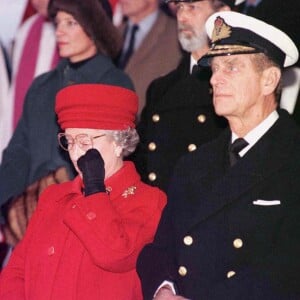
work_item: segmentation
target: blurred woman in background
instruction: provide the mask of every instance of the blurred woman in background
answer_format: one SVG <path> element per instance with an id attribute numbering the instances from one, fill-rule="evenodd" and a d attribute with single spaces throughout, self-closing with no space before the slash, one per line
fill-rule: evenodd
<path id="1" fill-rule="evenodd" d="M 6 234 L 8 242 L 14 245 L 23 237 L 28 221 L 36 205 L 38 194 L 49 184 L 66 181 L 74 177 L 74 169 L 65 153 L 59 150 L 56 141 L 56 135 L 59 130 L 54 109 L 55 97 L 57 91 L 63 87 L 77 83 L 92 83 L 117 84 L 126 88 L 133 89 L 132 83 L 129 77 L 120 70 L 116 68 L 112 61 L 119 52 L 121 45 L 121 37 L 111 21 L 111 11 L 106 0 L 51 0 L 48 9 L 49 17 L 56 25 L 56 38 L 60 56 L 63 58 L 55 69 L 36 78 L 27 92 L 22 115 L 8 147 L 4 150 L 2 162 L 0 168 L 0 205 L 6 204 L 7 209 L 6 216 L 7 221 Z"/>

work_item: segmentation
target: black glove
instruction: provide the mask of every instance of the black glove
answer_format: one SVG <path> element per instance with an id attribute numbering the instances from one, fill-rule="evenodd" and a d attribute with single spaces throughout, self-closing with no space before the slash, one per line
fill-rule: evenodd
<path id="1" fill-rule="evenodd" d="M 105 171 L 104 166 L 104 162 L 100 153 L 95 149 L 90 149 L 82 156 L 78 159 L 77 164 L 79 168 L 82 173 L 84 186 L 85 186 L 85 197 L 92 194 L 106 191 L 104 183 Z"/>

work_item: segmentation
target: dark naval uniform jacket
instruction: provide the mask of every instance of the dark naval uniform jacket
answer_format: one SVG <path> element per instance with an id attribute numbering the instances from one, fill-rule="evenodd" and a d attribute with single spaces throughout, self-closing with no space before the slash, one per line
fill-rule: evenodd
<path id="1" fill-rule="evenodd" d="M 153 81 L 147 92 L 147 102 L 138 125 L 138 130 L 141 140 L 140 144 L 136 151 L 134 158 L 135 162 L 143 180 L 147 183 L 161 188 L 166 191 L 169 180 L 176 162 L 184 154 L 194 152 L 201 145 L 218 136 L 220 132 L 227 124 L 226 120 L 216 116 L 212 103 L 211 87 L 209 83 L 210 73 L 210 69 L 203 69 L 195 74 L 190 75 L 190 55 L 186 54 L 177 68 L 168 74 Z"/>
<path id="2" fill-rule="evenodd" d="M 138 270 L 142 283 L 145 300 L 152 299 L 153 293 L 165 279 L 173 282 L 181 295 L 194 300 L 206 299 L 213 300 L 217 299 L 270 300 L 300 299 L 300 151 L 300 130 L 285 110 L 280 112 L 280 117 L 268 131 L 233 167 L 229 167 L 228 146 L 231 134 L 229 130 L 225 130 L 218 138 L 189 155 L 182 158 L 176 168 L 168 195 L 168 204 L 163 214 L 154 242 L 143 249 L 138 259 Z"/>

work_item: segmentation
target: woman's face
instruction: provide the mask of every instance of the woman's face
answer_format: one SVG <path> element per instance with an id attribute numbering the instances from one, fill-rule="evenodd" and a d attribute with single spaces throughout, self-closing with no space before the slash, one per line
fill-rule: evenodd
<path id="1" fill-rule="evenodd" d="M 95 55 L 97 51 L 96 46 L 94 42 L 84 31 L 80 24 L 76 21 L 72 15 L 62 11 L 59 11 L 56 16 L 55 20 L 56 30 L 56 38 L 60 56 L 64 58 L 69 58 L 71 62 L 78 62 L 93 56 Z"/>
<path id="2" fill-rule="evenodd" d="M 105 173 L 105 178 L 109 177 L 119 170 L 122 166 L 123 162 L 121 154 L 122 149 L 114 142 L 110 136 L 104 135 L 106 134 L 105 130 L 93 129 L 71 128 L 66 128 L 65 133 L 72 141 L 76 141 L 73 145 L 69 150 L 69 154 L 72 162 L 77 172 L 82 176 L 81 172 L 78 167 L 77 164 L 78 159 L 86 153 L 86 151 L 92 148 L 97 149 L 101 155 L 104 161 Z M 87 135 L 91 142 L 90 146 L 85 146 L 87 142 L 80 146 L 80 137 L 82 137 L 82 134 Z"/>

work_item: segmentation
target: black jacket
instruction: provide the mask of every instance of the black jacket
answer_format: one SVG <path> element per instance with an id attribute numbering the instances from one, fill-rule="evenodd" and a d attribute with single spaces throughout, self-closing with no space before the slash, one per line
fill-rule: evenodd
<path id="1" fill-rule="evenodd" d="M 227 124 L 226 120 L 216 116 L 212 103 L 212 91 L 209 83 L 210 73 L 210 69 L 202 69 L 195 74 L 190 75 L 190 56 L 186 54 L 177 68 L 165 76 L 154 80 L 148 89 L 147 94 L 147 102 L 142 114 L 138 129 L 141 140 L 141 142 L 134 155 L 134 160 L 143 180 L 147 183 L 161 188 L 166 190 L 174 167 L 178 159 L 184 154 L 192 152 L 200 146 L 216 137 Z"/>
<path id="2" fill-rule="evenodd" d="M 230 139 L 230 130 L 225 130 L 218 138 L 191 154 L 182 158 L 176 168 L 168 195 L 168 203 L 160 222 L 154 242 L 143 249 L 139 257 L 137 267 L 142 283 L 145 300 L 151 299 L 156 288 L 165 280 L 170 280 L 175 283 L 180 294 L 190 299 L 229 300 L 233 299 L 254 300 L 273 300 L 300 299 L 300 187 L 299 183 L 300 169 L 300 131 L 286 111 L 281 111 L 279 119 L 264 135 L 233 167 L 229 168 L 228 146 Z"/>

